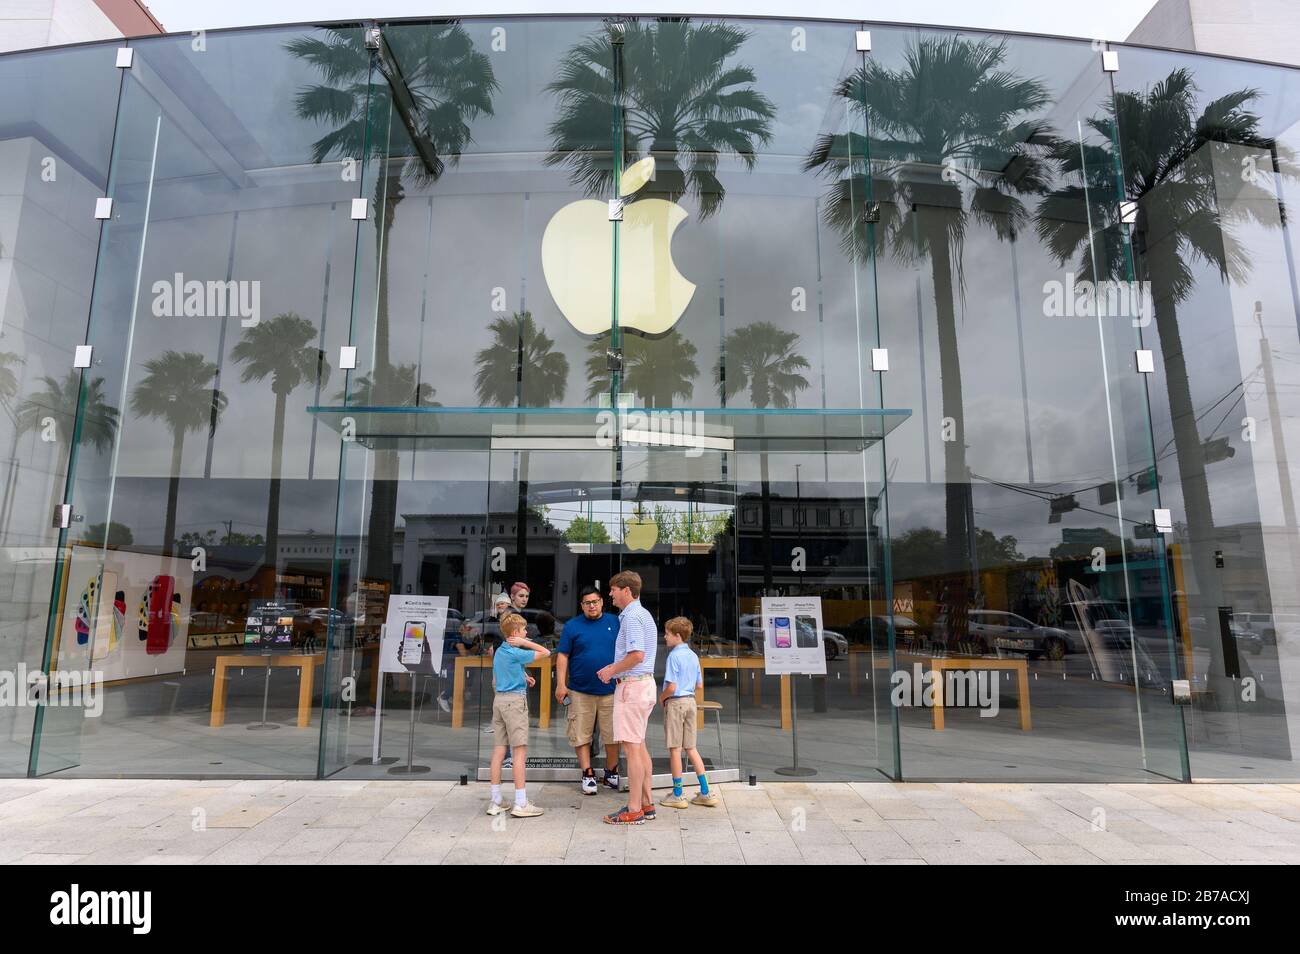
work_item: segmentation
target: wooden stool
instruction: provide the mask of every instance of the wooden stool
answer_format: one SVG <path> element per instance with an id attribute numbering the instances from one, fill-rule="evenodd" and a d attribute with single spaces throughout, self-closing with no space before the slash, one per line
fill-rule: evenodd
<path id="1" fill-rule="evenodd" d="M 702 701 L 697 703 L 697 708 L 701 713 L 710 712 L 714 714 L 716 723 L 719 746 L 719 759 L 718 768 L 721 769 L 725 761 L 725 749 L 721 729 L 721 712 L 723 707 L 721 703 L 714 701 Z"/>

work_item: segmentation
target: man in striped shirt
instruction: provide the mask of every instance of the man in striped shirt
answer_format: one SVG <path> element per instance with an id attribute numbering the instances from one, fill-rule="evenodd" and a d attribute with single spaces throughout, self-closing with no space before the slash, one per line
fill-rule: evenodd
<path id="1" fill-rule="evenodd" d="M 648 818 L 653 818 L 654 804 L 651 796 L 652 762 L 645 740 L 647 725 L 656 700 L 654 669 L 658 634 L 655 619 L 640 603 L 641 577 L 633 571 L 622 571 L 610 579 L 610 599 L 619 612 L 619 630 L 615 645 L 614 662 L 598 671 L 597 675 L 603 682 L 616 681 L 613 717 L 615 740 L 622 744 L 628 765 L 629 801 L 625 808 L 604 818 L 609 824 L 641 824 Z"/>

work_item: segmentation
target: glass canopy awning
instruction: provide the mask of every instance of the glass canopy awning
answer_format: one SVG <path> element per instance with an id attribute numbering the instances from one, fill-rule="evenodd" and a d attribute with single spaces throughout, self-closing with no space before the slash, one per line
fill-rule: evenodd
<path id="1" fill-rule="evenodd" d="M 552 407 L 520 408 L 372 406 L 311 406 L 307 410 L 344 436 L 372 445 L 389 440 L 430 444 L 476 446 L 507 450 L 600 450 L 622 445 L 727 451 L 737 448 L 808 449 L 855 452 L 873 444 L 911 417 L 911 410 L 892 408 L 666 408 Z"/>

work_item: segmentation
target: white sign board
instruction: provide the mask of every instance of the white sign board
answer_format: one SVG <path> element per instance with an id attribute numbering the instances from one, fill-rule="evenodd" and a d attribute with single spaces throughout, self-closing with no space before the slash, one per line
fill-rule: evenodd
<path id="1" fill-rule="evenodd" d="M 820 597 L 763 597 L 761 601 L 765 672 L 769 675 L 804 674 L 825 675 L 826 661 L 823 639 L 822 608 Z"/>
<path id="2" fill-rule="evenodd" d="M 391 595 L 389 599 L 380 653 L 380 671 L 386 673 L 410 673 L 433 674 L 441 671 L 445 629 L 449 598 L 444 596 Z"/>

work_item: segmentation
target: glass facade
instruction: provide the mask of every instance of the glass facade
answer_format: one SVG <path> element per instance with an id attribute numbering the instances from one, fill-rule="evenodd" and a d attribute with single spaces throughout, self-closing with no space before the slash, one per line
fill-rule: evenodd
<path id="1" fill-rule="evenodd" d="M 477 778 L 490 758 L 495 595 L 525 581 L 530 633 L 554 649 L 583 589 L 635 569 L 655 618 L 688 617 L 704 674 L 701 750 L 712 766 L 766 779 L 811 770 L 819 779 L 1170 780 L 1300 778 L 1300 538 L 1287 445 L 1300 440 L 1300 295 L 1285 193 L 1300 190 L 1300 71 L 1275 66 L 1120 45 L 1116 71 L 1088 41 L 824 21 L 542 17 L 276 27 L 160 37 L 114 43 L 0 56 L 9 96 L 0 108 L 0 439 L 7 449 L 0 514 L 1 775 Z M 386 612 L 399 596 L 446 597 L 445 632 L 428 634 L 430 672 L 383 671 Z M 775 674 L 782 635 L 764 617 L 762 598 L 819 598 L 826 673 Z M 550 663 L 533 669 L 531 758 L 560 767 L 573 755 Z M 648 744 L 663 756 L 663 727 L 654 719 Z M 69 691 L 83 672 L 99 691 Z"/>

